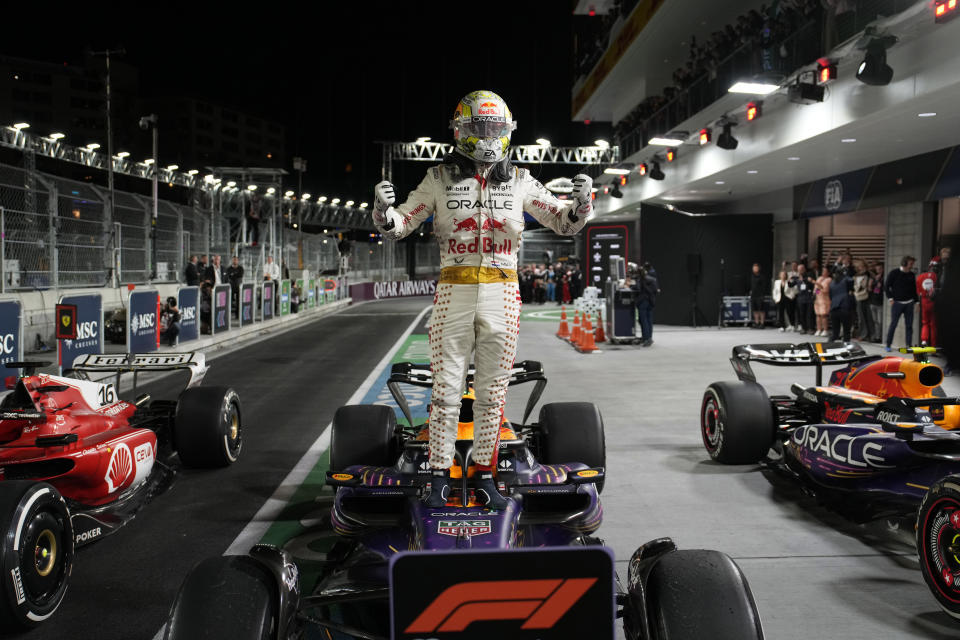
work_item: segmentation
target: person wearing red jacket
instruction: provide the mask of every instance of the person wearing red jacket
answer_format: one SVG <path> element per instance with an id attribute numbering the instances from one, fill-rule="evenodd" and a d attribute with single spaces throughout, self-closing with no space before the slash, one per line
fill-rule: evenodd
<path id="1" fill-rule="evenodd" d="M 937 346 L 937 329 L 935 313 L 935 294 L 938 288 L 938 282 L 940 270 L 940 256 L 934 256 L 930 261 L 927 271 L 919 274 L 916 279 L 917 293 L 920 299 L 921 311 L 921 343 L 930 346 Z"/>

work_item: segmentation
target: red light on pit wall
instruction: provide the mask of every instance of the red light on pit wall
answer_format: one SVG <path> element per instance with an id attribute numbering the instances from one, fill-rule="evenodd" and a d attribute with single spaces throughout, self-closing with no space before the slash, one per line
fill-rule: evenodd
<path id="1" fill-rule="evenodd" d="M 818 81 L 822 84 L 837 78 L 837 65 L 827 60 L 818 61 Z"/>
<path id="2" fill-rule="evenodd" d="M 647 175 L 648 169 L 647 163 L 643 163 L 639 165 L 638 170 L 639 175 L 643 176 Z"/>
<path id="3" fill-rule="evenodd" d="M 935 3 L 935 23 L 943 23 L 955 17 L 957 13 L 957 0 L 937 0 Z"/>
<path id="4" fill-rule="evenodd" d="M 699 135 L 699 144 L 702 145 L 708 144 L 711 140 L 711 132 L 709 128 L 705 128 L 700 130 Z"/>
<path id="5" fill-rule="evenodd" d="M 746 116 L 748 121 L 752 121 L 761 115 L 761 103 L 754 103 L 752 102 L 747 105 Z"/>

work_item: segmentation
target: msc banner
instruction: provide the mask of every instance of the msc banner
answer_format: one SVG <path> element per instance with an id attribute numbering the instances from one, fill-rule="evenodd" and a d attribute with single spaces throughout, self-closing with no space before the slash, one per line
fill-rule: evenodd
<path id="1" fill-rule="evenodd" d="M 254 290 L 255 288 L 253 283 L 246 283 L 240 285 L 240 305 L 239 322 L 240 326 L 245 326 L 254 323 Z"/>
<path id="2" fill-rule="evenodd" d="M 58 362 L 61 372 L 72 367 L 74 360 L 79 356 L 92 353 L 103 353 L 103 318 L 101 297 L 99 293 L 86 295 L 66 296 L 60 298 L 59 304 L 76 306 L 76 338 L 58 340 Z"/>
<path id="3" fill-rule="evenodd" d="M 0 365 L 14 361 L 22 361 L 22 333 L 21 324 L 22 320 L 21 307 L 19 301 L 0 301 Z M 0 372 L 0 376 L 12 375 L 11 372 L 4 373 Z"/>
<path id="4" fill-rule="evenodd" d="M 284 316 L 290 314 L 290 296 L 291 284 L 290 280 L 281 280 L 280 285 L 280 306 L 279 315 Z"/>
<path id="5" fill-rule="evenodd" d="M 361 301 L 390 298 L 434 295 L 436 288 L 437 280 L 415 280 L 411 281 L 371 282 L 350 285 L 350 296 L 356 302 Z M 330 286 L 335 281 L 327 280 L 326 287 Z"/>
<path id="6" fill-rule="evenodd" d="M 159 293 L 155 291 L 135 291 L 130 292 L 128 307 L 127 328 L 127 350 L 132 353 L 145 353 L 157 350 L 159 325 L 158 310 Z"/>
<path id="7" fill-rule="evenodd" d="M 220 333 L 230 328 L 230 319 L 231 289 L 230 284 L 223 284 L 214 287 L 213 296 L 213 302 L 211 309 L 213 316 L 211 324 L 213 334 Z"/>
<path id="8" fill-rule="evenodd" d="M 178 307 L 181 313 L 180 330 L 178 337 L 178 343 L 190 340 L 194 340 L 199 338 L 199 300 L 200 292 L 197 286 L 179 288 L 178 294 Z"/>
<path id="9" fill-rule="evenodd" d="M 264 281 L 262 290 L 261 313 L 261 320 L 268 320 L 274 318 L 275 281 Z"/>

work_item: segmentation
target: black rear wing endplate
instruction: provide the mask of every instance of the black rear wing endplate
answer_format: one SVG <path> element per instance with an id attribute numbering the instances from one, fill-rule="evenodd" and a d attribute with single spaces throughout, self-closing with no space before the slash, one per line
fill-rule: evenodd
<path id="1" fill-rule="evenodd" d="M 881 357 L 868 355 L 860 345 L 837 342 L 809 343 L 789 343 L 753 344 L 733 346 L 731 363 L 739 380 L 756 382 L 756 377 L 749 362 L 756 362 L 776 366 L 814 366 L 816 370 L 816 385 L 822 385 L 823 367 L 876 360 Z"/>
<path id="2" fill-rule="evenodd" d="M 393 364 L 387 385 L 395 401 L 407 419 L 409 425 L 413 426 L 412 414 L 400 385 L 405 384 L 426 388 L 432 388 L 432 372 L 429 364 L 420 364 L 408 362 L 402 362 Z M 526 360 L 513 365 L 509 386 L 532 382 L 536 383 L 528 399 L 523 418 L 521 424 L 526 424 L 528 417 L 539 400 L 547 383 L 541 362 Z M 475 368 L 472 364 L 468 370 L 466 377 L 465 388 L 473 384 Z"/>

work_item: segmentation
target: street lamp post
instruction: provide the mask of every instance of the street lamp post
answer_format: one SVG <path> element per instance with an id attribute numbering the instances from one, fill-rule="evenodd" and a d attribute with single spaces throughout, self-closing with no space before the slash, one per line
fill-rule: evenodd
<path id="1" fill-rule="evenodd" d="M 155 113 L 140 118 L 139 125 L 141 129 L 152 129 L 152 142 L 153 152 L 152 156 L 153 160 L 152 167 L 153 171 L 152 188 L 152 205 L 151 228 L 150 236 L 151 238 L 151 264 L 150 279 L 153 280 L 157 277 L 157 267 L 156 263 L 157 249 L 156 231 L 158 216 L 158 177 L 159 173 L 158 154 L 158 117 Z"/>
<path id="2" fill-rule="evenodd" d="M 298 268 L 303 269 L 303 229 L 302 216 L 303 202 L 299 200 L 297 210 L 298 246 Z M 302 194 L 302 176 L 307 168 L 307 163 L 305 159 L 298 157 L 293 157 L 293 167 L 298 173 L 298 194 Z"/>
<path id="3" fill-rule="evenodd" d="M 108 180 L 109 202 L 107 210 L 108 222 L 111 225 L 114 218 L 114 203 L 115 199 L 114 184 L 114 179 L 112 125 L 112 97 L 110 55 L 125 55 L 125 49 L 121 48 L 99 52 L 93 52 L 92 56 L 105 56 L 106 76 L 105 81 L 106 101 L 107 142 L 108 163 Z M 118 282 L 119 274 L 114 273 L 113 283 Z"/>

